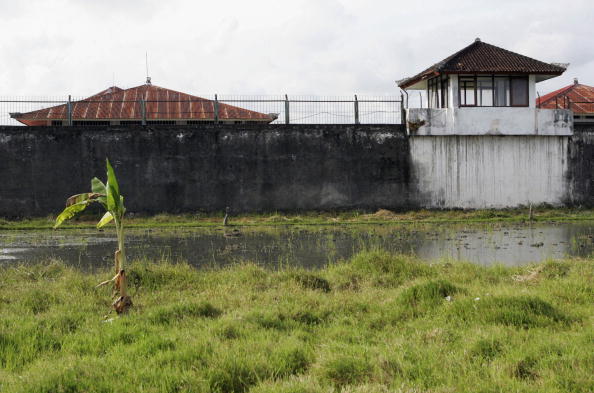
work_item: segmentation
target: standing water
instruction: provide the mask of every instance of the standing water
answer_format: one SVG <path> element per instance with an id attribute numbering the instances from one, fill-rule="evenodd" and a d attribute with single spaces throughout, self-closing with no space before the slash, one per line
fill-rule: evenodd
<path id="1" fill-rule="evenodd" d="M 414 255 L 429 261 L 443 258 L 467 261 L 483 265 L 498 263 L 509 265 L 519 265 L 568 256 L 591 256 L 594 251 L 594 222 L 572 222 L 574 223 L 524 224 L 428 224 L 258 227 L 159 229 L 128 229 L 126 238 L 128 259 L 167 259 L 174 262 L 185 261 L 197 267 L 223 266 L 240 261 L 250 261 L 272 268 L 290 265 L 314 269 L 332 263 L 347 259 L 361 250 L 382 249 L 390 252 Z M 85 230 L 0 231 L 0 264 L 29 263 L 58 259 L 87 271 L 112 266 L 117 240 L 114 231 L 108 228 L 103 231 Z"/>

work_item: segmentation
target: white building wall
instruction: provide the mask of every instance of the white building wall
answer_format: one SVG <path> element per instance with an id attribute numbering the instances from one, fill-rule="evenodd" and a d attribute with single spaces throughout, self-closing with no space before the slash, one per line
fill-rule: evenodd
<path id="1" fill-rule="evenodd" d="M 448 107 L 453 109 L 459 107 L 459 94 L 458 75 L 452 73 L 449 77 L 449 83 L 448 92 L 449 96 L 448 103 L 449 103 Z"/>
<path id="2" fill-rule="evenodd" d="M 528 85 L 529 87 L 528 92 L 529 98 L 528 96 L 529 107 L 531 108 L 535 108 L 536 106 L 536 76 L 534 75 L 529 75 L 528 80 Z"/>
<path id="3" fill-rule="evenodd" d="M 534 136 L 446 136 L 436 137 L 416 136 L 410 138 L 411 152 L 413 166 L 422 205 L 433 208 L 503 208 L 546 203 L 554 205 L 562 205 L 567 198 L 568 186 L 566 180 L 566 174 L 568 167 L 568 137 Z"/>
<path id="4" fill-rule="evenodd" d="M 410 135 L 557 135 L 568 136 L 573 134 L 573 116 L 571 111 L 563 109 L 543 109 L 527 107 L 464 107 L 462 108 L 415 108 L 407 109 L 407 130 Z"/>

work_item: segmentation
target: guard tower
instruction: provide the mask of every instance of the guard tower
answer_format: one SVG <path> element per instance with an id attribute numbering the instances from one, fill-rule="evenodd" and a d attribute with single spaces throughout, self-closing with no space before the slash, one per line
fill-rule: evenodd
<path id="1" fill-rule="evenodd" d="M 561 75 L 565 71 L 567 64 L 547 63 L 524 56 L 484 42 L 477 38 L 473 43 L 416 75 L 397 82 L 399 87 L 406 90 L 425 90 L 427 94 L 428 108 L 407 108 L 407 132 L 411 135 L 573 135 L 573 118 L 571 110 L 536 108 L 536 83 Z"/>

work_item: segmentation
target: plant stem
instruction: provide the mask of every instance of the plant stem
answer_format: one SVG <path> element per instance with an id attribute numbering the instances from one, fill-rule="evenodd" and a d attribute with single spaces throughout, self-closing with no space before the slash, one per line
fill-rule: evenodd
<path id="1" fill-rule="evenodd" d="M 118 248 L 120 252 L 119 258 L 120 264 L 119 269 L 120 267 L 120 270 L 124 269 L 126 262 L 126 257 L 124 247 L 124 234 L 123 223 L 121 219 L 114 218 L 116 229 L 117 236 L 118 240 Z"/>

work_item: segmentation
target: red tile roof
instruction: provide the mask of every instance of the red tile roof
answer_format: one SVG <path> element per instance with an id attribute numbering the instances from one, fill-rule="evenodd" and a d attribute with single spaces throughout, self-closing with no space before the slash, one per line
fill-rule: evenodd
<path id="1" fill-rule="evenodd" d="M 560 66 L 543 62 L 481 41 L 478 39 L 473 43 L 443 60 L 433 65 L 415 76 L 399 81 L 398 85 L 402 88 L 407 88 L 420 81 L 442 74 L 475 73 L 528 74 L 561 75 L 566 69 Z"/>
<path id="2" fill-rule="evenodd" d="M 149 84 L 139 86 L 127 89 L 122 89 L 115 86 L 111 87 L 85 99 L 72 103 L 72 120 L 142 120 L 140 99 L 145 99 L 146 115 L 147 120 L 214 120 L 214 101 Z M 48 120 L 63 120 L 67 118 L 67 104 L 56 106 L 13 116 L 19 121 L 28 125 L 46 125 Z M 263 122 L 267 123 L 275 120 L 272 116 L 219 102 L 219 120 L 237 120 Z"/>
<path id="3" fill-rule="evenodd" d="M 549 93 L 537 99 L 536 103 L 538 107 L 551 109 L 556 108 L 569 108 L 576 114 L 590 114 L 594 113 L 594 87 L 577 83 L 573 84 Z"/>

